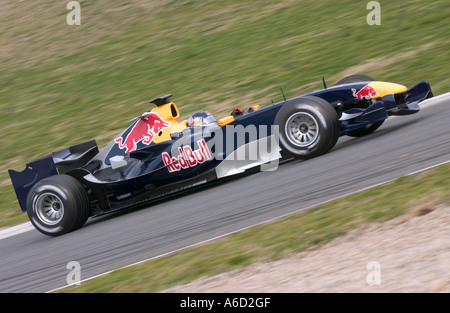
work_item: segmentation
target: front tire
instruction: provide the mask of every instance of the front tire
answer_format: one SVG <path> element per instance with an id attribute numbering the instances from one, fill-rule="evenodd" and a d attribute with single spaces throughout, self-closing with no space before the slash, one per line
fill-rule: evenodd
<path id="1" fill-rule="evenodd" d="M 313 96 L 304 96 L 288 101 L 278 112 L 275 119 L 275 125 L 278 125 L 280 134 L 279 138 L 281 149 L 286 153 L 295 158 L 302 159 L 312 158 L 323 154 L 332 149 L 338 140 L 340 133 L 340 124 L 336 110 L 326 101 L 321 98 Z"/>
<path id="2" fill-rule="evenodd" d="M 367 125 L 365 127 L 350 131 L 349 130 L 346 134 L 351 137 L 362 137 L 368 135 L 372 133 L 380 127 L 384 122 L 384 120 L 382 120 L 375 123 Z M 338 81 L 336 84 L 337 85 L 360 82 L 365 81 L 376 81 L 373 77 L 361 74 L 354 74 L 356 75 L 351 75 L 344 78 Z"/>
<path id="3" fill-rule="evenodd" d="M 335 86 L 343 84 L 353 83 L 357 82 L 370 81 L 375 81 L 375 79 L 373 77 L 361 74 L 354 74 L 356 75 L 351 75 L 343 78 L 336 83 Z"/>
<path id="4" fill-rule="evenodd" d="M 27 202 L 27 213 L 31 222 L 38 231 L 50 236 L 58 236 L 69 232 L 79 228 L 86 222 L 89 216 L 90 207 L 87 193 L 79 181 L 72 177 L 67 175 L 56 175 L 44 179 L 35 184 L 31 189 L 28 195 Z"/>
<path id="5" fill-rule="evenodd" d="M 383 124 L 385 120 L 381 120 L 372 124 L 369 124 L 362 128 L 356 129 L 351 131 L 347 131 L 347 133 L 346 134 L 351 137 L 362 137 L 368 135 L 372 133 L 376 130 Z"/>

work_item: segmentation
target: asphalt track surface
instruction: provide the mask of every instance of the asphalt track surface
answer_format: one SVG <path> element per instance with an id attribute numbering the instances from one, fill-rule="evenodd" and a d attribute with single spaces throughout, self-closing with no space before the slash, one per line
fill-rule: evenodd
<path id="1" fill-rule="evenodd" d="M 401 176 L 450 161 L 450 93 L 425 101 L 420 112 L 413 115 L 390 118 L 375 133 L 362 138 L 341 137 L 335 147 L 326 155 L 307 161 L 293 161 L 283 164 L 274 172 L 257 172 L 191 191 L 145 208 L 129 210 L 90 220 L 79 230 L 56 238 L 48 237 L 33 229 L 2 237 L 0 241 L 0 292 L 45 292 L 66 286 L 70 271 L 67 267 L 68 262 L 77 261 L 81 267 L 81 279 L 85 280 L 118 268 L 166 254 L 246 228 L 293 213 L 365 188 L 392 180 Z"/>

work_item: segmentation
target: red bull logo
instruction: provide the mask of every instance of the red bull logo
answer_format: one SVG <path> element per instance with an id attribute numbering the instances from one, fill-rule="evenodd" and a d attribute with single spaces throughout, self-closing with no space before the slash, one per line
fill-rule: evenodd
<path id="1" fill-rule="evenodd" d="M 169 127 L 171 123 L 165 121 L 157 114 L 153 112 L 148 113 L 144 113 L 137 121 L 126 136 L 126 138 L 120 137 L 115 140 L 118 145 L 120 149 L 126 149 L 125 154 L 136 150 L 138 143 L 142 141 L 143 144 L 148 145 L 153 141 L 154 136 L 164 129 Z"/>
<path id="2" fill-rule="evenodd" d="M 378 94 L 374 88 L 371 86 L 367 85 L 357 92 L 356 93 L 356 89 L 352 89 L 353 95 L 355 97 L 359 99 L 360 100 L 364 99 L 364 98 L 368 100 L 372 98 L 373 97 L 378 96 Z"/>
<path id="3" fill-rule="evenodd" d="M 178 157 L 172 157 L 166 152 L 162 152 L 162 157 L 164 164 L 168 169 L 169 172 L 175 172 L 204 163 L 206 161 L 210 160 L 212 157 L 211 153 L 204 139 L 197 141 L 199 149 L 194 150 L 189 146 L 185 146 L 177 148 L 179 153 Z"/>

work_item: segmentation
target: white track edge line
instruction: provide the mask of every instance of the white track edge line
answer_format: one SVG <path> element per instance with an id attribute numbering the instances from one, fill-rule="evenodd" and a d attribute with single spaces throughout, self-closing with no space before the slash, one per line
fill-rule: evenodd
<path id="1" fill-rule="evenodd" d="M 248 229 L 253 227 L 258 226 L 282 219 L 290 215 L 294 214 L 320 206 L 360 192 L 383 185 L 388 184 L 400 178 L 414 175 L 440 166 L 445 164 L 450 163 L 450 160 L 448 160 L 443 162 L 414 171 L 405 175 L 366 187 L 353 192 L 351 192 L 311 206 L 284 214 L 268 220 L 261 222 L 221 235 L 196 243 L 177 249 L 170 251 L 166 253 L 143 260 L 109 271 L 81 280 L 80 284 L 109 274 L 115 271 L 138 265 L 147 262 L 191 248 L 234 234 Z M 70 287 L 76 286 L 74 285 L 65 285 L 65 286 L 57 288 L 50 290 L 45 293 L 50 293 Z"/>

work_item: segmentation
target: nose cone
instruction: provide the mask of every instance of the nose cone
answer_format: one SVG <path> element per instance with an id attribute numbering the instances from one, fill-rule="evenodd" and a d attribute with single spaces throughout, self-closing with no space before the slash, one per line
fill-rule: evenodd
<path id="1" fill-rule="evenodd" d="M 368 84 L 369 86 L 373 87 L 376 91 L 378 95 L 373 97 L 373 98 L 377 98 L 382 97 L 389 94 L 395 94 L 402 93 L 407 91 L 407 87 L 403 86 L 403 85 L 387 82 L 377 81 L 373 81 Z"/>

